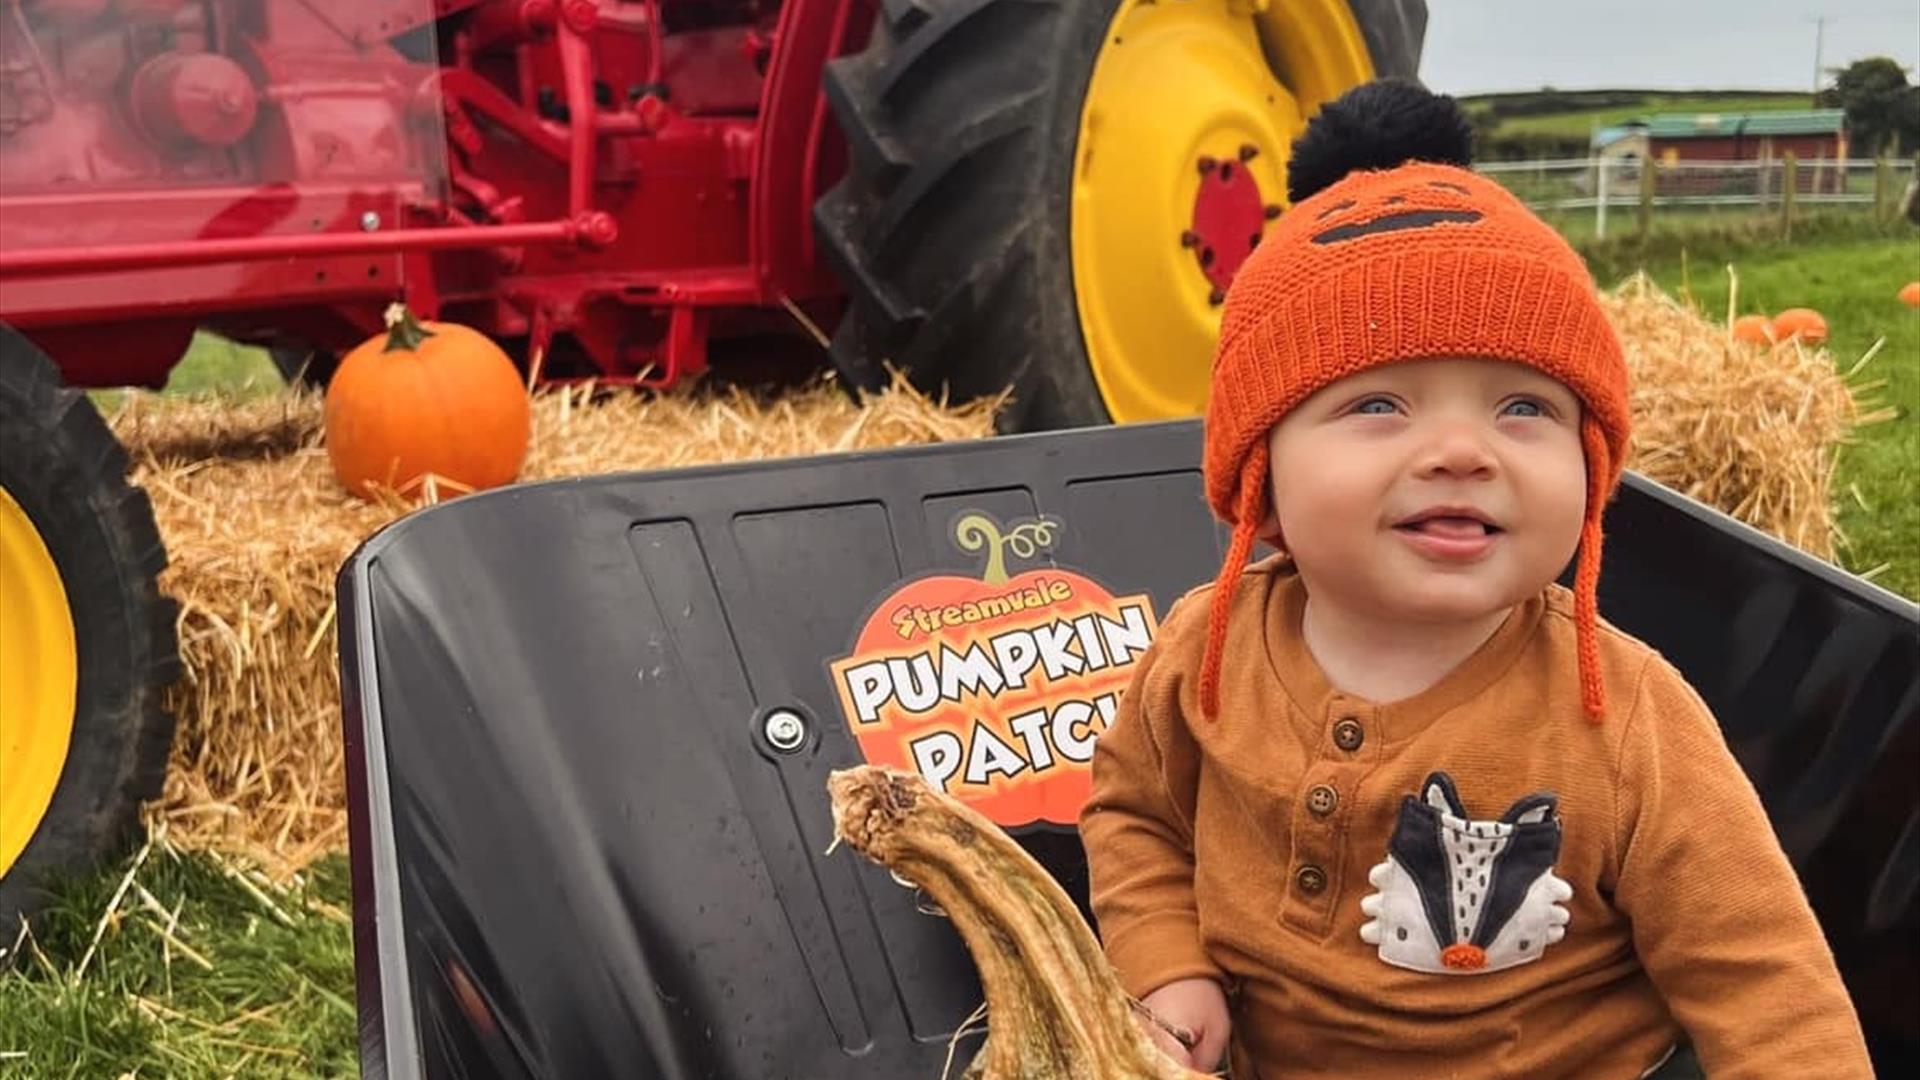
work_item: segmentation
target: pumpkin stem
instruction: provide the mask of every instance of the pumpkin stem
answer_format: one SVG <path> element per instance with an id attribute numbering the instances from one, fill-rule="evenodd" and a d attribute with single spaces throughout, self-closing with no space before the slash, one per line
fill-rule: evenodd
<path id="1" fill-rule="evenodd" d="M 997 523 L 985 515 L 976 513 L 965 516 L 956 523 L 956 540 L 963 549 L 969 552 L 987 548 L 987 561 L 982 579 L 989 585 L 1002 585 L 1008 580 L 1003 551 L 1005 542 Z"/>
<path id="2" fill-rule="evenodd" d="M 975 809 L 933 789 L 917 774 L 867 766 L 831 772 L 828 783 L 835 837 L 917 887 L 948 916 L 974 958 L 986 999 L 991 1028 L 966 1076 L 975 1080 L 1054 1080 L 1090 1075 L 1109 1080 L 1214 1080 L 1165 1058 L 1133 1017 L 1133 1008 L 1108 960 L 1068 894 L 1031 855 Z"/>
<path id="3" fill-rule="evenodd" d="M 415 351 L 428 338 L 434 336 L 413 314 L 403 302 L 395 302 L 386 309 L 384 319 L 389 331 L 388 337 L 384 352 Z"/>

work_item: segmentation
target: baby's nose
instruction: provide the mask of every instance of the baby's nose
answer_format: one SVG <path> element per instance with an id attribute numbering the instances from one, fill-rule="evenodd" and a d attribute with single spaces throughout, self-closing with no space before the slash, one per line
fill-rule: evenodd
<path id="1" fill-rule="evenodd" d="M 1420 459 L 1420 473 L 1424 476 L 1440 476 L 1479 477 L 1491 475 L 1497 467 L 1497 461 L 1490 449 L 1484 434 L 1477 425 L 1462 421 L 1437 422 Z"/>

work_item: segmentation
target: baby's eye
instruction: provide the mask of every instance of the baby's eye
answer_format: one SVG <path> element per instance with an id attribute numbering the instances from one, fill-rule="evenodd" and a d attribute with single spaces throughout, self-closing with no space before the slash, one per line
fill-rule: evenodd
<path id="1" fill-rule="evenodd" d="M 1385 397 L 1371 397 L 1362 400 L 1354 405 L 1351 410 L 1354 414 L 1365 415 L 1391 415 L 1399 410 L 1393 399 Z"/>
<path id="2" fill-rule="evenodd" d="M 1509 402 L 1503 407 L 1501 415 L 1529 418 L 1543 417 L 1547 415 L 1546 407 L 1537 400 L 1529 399 L 1518 399 Z"/>

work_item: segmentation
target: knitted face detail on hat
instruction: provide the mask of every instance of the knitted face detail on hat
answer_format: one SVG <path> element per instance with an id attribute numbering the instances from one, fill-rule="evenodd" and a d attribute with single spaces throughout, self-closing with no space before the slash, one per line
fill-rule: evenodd
<path id="1" fill-rule="evenodd" d="M 1499 510 L 1553 523 L 1519 543 L 1518 529 L 1487 537 L 1442 539 L 1439 532 L 1472 528 L 1455 522 L 1378 534 L 1392 556 L 1387 577 L 1371 579 L 1364 592 L 1383 599 L 1395 584 L 1476 583 L 1447 602 L 1472 606 L 1530 580 L 1547 583 L 1565 566 L 1539 567 L 1565 545 L 1561 500 L 1577 500 L 1581 508 L 1576 594 L 1584 707 L 1595 720 L 1605 711 L 1597 657 L 1597 597 L 1602 511 L 1620 476 L 1629 432 L 1627 378 L 1619 342 L 1601 309 L 1583 263 L 1563 239 L 1497 183 L 1455 166 L 1416 162 L 1379 170 L 1354 172 L 1299 201 L 1284 215 L 1239 272 L 1226 298 L 1206 420 L 1206 484 L 1210 505 L 1235 530 L 1216 593 L 1200 684 L 1203 709 L 1215 712 L 1228 593 L 1272 504 L 1269 438 L 1277 426 L 1316 396 L 1360 375 L 1415 361 L 1456 358 L 1503 362 L 1537 373 L 1579 402 L 1545 426 L 1511 412 L 1482 415 L 1481 453 L 1509 486 Z M 1409 424 L 1373 459 L 1383 472 L 1369 481 L 1378 514 L 1409 513 L 1427 506 L 1406 506 L 1446 486 L 1410 486 L 1405 473 L 1453 436 L 1426 424 L 1437 417 L 1423 407 L 1408 407 Z M 1558 466 L 1522 484 L 1522 470 L 1546 468 L 1508 445 L 1520 428 L 1537 428 L 1580 448 L 1585 474 Z M 1464 481 L 1451 481 L 1457 497 L 1470 502 Z M 1485 559 L 1454 557 L 1484 550 Z"/>
<path id="2" fill-rule="evenodd" d="M 1311 234 L 1311 243 L 1321 246 L 1333 245 L 1387 232 L 1424 228 L 1440 224 L 1467 225 L 1483 220 L 1484 212 L 1466 204 L 1471 191 L 1462 185 L 1446 180 L 1428 180 L 1423 202 L 1429 204 L 1413 208 L 1407 195 L 1396 193 L 1385 194 L 1378 199 L 1378 205 L 1361 206 L 1358 199 L 1342 200 L 1320 211 L 1314 218 L 1316 225 L 1327 225 Z"/>
<path id="3" fill-rule="evenodd" d="M 1442 359 L 1383 365 L 1337 380 L 1298 405 L 1275 426 L 1269 439 L 1273 510 L 1281 530 L 1281 545 L 1292 555 L 1316 609 L 1333 609 L 1347 623 L 1476 624 L 1497 616 L 1551 582 L 1572 559 L 1583 521 L 1587 489 L 1579 399 L 1569 388 L 1530 367 L 1505 361 Z"/>

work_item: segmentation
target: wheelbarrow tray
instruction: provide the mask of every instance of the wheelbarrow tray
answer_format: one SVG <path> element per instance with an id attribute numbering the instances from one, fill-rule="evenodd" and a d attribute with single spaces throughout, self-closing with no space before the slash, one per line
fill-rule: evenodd
<path id="1" fill-rule="evenodd" d="M 407 517 L 365 543 L 338 577 L 362 1065 L 367 1077 L 930 1078 L 941 1075 L 952 1033 L 981 1000 L 974 970 L 951 927 L 883 871 L 830 847 L 827 773 L 864 760 L 831 669 L 897 586 L 936 574 L 979 578 L 982 559 L 954 543 L 953 522 L 974 513 L 1001 524 L 1049 522 L 1051 548 L 1007 552 L 1007 571 L 1071 572 L 1163 614 L 1179 595 L 1214 574 L 1226 542 L 1202 501 L 1200 425 L 1185 422 L 994 439 L 975 443 L 535 484 L 464 498 Z M 1608 619 L 1660 649 L 1702 692 L 1759 792 L 1829 938 L 1884 1073 L 1911 1062 L 1920 1038 L 1920 723 L 1920 651 L 1915 606 L 1642 478 L 1630 475 L 1610 512 L 1601 605 Z M 1084 905 L 1085 855 L 1072 829 L 1041 823 L 1016 834 Z"/>

